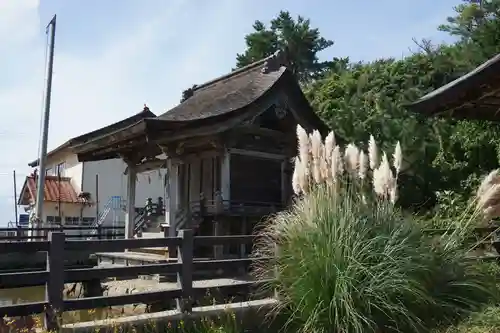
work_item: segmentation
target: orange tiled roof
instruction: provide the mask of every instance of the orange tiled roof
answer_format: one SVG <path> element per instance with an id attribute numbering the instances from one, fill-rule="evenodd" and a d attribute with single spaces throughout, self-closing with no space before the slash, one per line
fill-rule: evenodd
<path id="1" fill-rule="evenodd" d="M 46 176 L 45 180 L 44 195 L 44 201 L 71 203 L 82 203 L 83 201 L 79 199 L 77 194 L 71 183 L 71 178 L 66 177 Z M 36 199 L 37 178 L 33 175 L 29 175 L 26 179 L 21 191 L 20 200 L 19 198 L 20 204 L 34 203 Z"/>

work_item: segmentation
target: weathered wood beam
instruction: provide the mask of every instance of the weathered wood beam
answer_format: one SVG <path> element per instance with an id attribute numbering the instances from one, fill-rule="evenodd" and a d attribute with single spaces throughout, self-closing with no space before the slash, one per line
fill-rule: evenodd
<path id="1" fill-rule="evenodd" d="M 193 128 L 184 130 L 180 130 L 178 134 L 173 134 L 165 136 L 161 133 L 157 133 L 153 136 L 150 137 L 161 145 L 166 145 L 173 142 L 189 139 L 212 135 L 225 131 L 237 125 L 241 121 L 239 120 L 231 119 L 230 121 L 220 124 L 222 123 L 202 127 L 198 128 Z"/>
<path id="2" fill-rule="evenodd" d="M 223 156 L 224 152 L 221 150 L 211 150 L 209 151 L 205 151 L 194 153 L 179 156 L 173 157 L 172 158 L 172 163 L 177 164 L 185 163 L 195 161 L 200 159 L 201 158 L 207 158 L 217 156 Z"/>
<path id="3" fill-rule="evenodd" d="M 499 103 L 500 105 L 500 96 L 496 95 L 490 95 L 492 96 L 487 96 L 482 99 L 482 101 L 493 103 Z"/>
<path id="4" fill-rule="evenodd" d="M 153 170 L 157 170 L 163 168 L 165 168 L 167 164 L 167 160 L 165 159 L 154 159 L 152 160 L 148 160 L 135 165 L 135 169 L 137 173 L 140 173 Z M 127 175 L 129 171 L 129 167 L 127 166 L 124 172 L 124 175 Z"/>
<path id="5" fill-rule="evenodd" d="M 486 90 L 490 89 L 492 85 L 483 85 L 483 86 L 468 90 L 462 93 L 457 97 L 450 101 L 444 102 L 438 113 L 447 112 L 445 113 L 451 114 L 460 113 L 459 109 L 463 109 L 469 107 L 473 107 L 475 108 L 480 105 L 484 105 L 487 106 L 483 102 L 484 99 L 493 97 L 500 92 L 500 87 L 492 90 L 486 93 L 482 93 Z M 473 119 L 478 118 L 471 115 L 467 118 Z"/>
<path id="6" fill-rule="evenodd" d="M 284 160 L 287 158 L 286 155 L 282 154 L 278 154 L 263 152 L 258 151 L 246 150 L 234 148 L 230 148 L 229 150 L 230 154 L 236 154 L 263 158 L 279 160 Z"/>
<path id="7" fill-rule="evenodd" d="M 182 156 L 187 154 L 198 153 L 198 151 L 215 150 L 224 148 L 224 143 L 219 135 L 210 135 L 207 136 L 192 138 L 175 142 L 163 143 L 159 143 L 158 146 L 165 155 L 171 157 L 177 157 Z"/>
<path id="8" fill-rule="evenodd" d="M 271 137 L 273 138 L 286 140 L 287 136 L 286 133 L 279 131 L 265 128 L 254 125 L 240 125 L 242 126 L 237 126 L 234 130 L 234 132 L 249 134 L 254 134 L 258 135 Z"/>
<path id="9" fill-rule="evenodd" d="M 145 131 L 146 127 L 144 122 L 142 122 L 121 130 L 120 130 L 110 134 L 96 138 L 85 143 L 80 144 L 73 147 L 73 151 L 80 153 L 88 152 L 104 147 L 108 147 L 120 143 L 124 141 L 129 142 L 147 142 L 146 134 Z"/>
<path id="10" fill-rule="evenodd" d="M 145 145 L 145 141 L 129 141 L 127 142 L 122 142 L 122 143 L 104 147 L 96 147 L 92 150 L 81 151 L 77 149 L 73 151 L 78 155 L 80 161 L 91 160 L 96 160 L 100 156 L 114 156 L 104 158 L 104 159 L 113 158 L 115 156 L 126 155 L 132 155 L 129 153 L 135 153 L 142 150 L 137 148 Z"/>
<path id="11" fill-rule="evenodd" d="M 494 121 L 500 121 L 500 107 L 498 106 L 492 107 L 473 105 L 469 103 L 467 106 L 462 106 L 461 108 L 457 108 L 440 114 L 442 116 L 447 116 L 459 119 L 478 119 Z M 472 108 L 474 111 L 473 113 L 471 112 Z"/>
<path id="12" fill-rule="evenodd" d="M 272 96 L 272 97 L 260 99 L 253 103 L 248 107 L 237 111 L 237 115 L 233 115 L 232 117 L 221 117 L 221 121 L 208 125 L 203 125 L 202 121 L 199 126 L 179 130 L 178 133 L 169 132 L 169 135 L 165 135 L 160 132 L 150 135 L 150 138 L 153 139 L 160 144 L 164 144 L 189 138 L 193 138 L 202 136 L 215 135 L 226 131 L 237 126 L 245 121 L 250 119 L 263 112 L 277 101 L 276 97 Z"/>

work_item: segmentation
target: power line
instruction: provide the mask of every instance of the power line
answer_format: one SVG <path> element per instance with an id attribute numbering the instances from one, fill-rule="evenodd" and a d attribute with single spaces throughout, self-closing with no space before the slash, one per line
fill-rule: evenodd
<path id="1" fill-rule="evenodd" d="M 4 131 L 0 131 L 0 136 L 6 136 L 6 135 L 10 136 L 14 136 L 18 135 L 21 136 L 30 135 L 33 133 L 27 132 L 18 132 Z"/>

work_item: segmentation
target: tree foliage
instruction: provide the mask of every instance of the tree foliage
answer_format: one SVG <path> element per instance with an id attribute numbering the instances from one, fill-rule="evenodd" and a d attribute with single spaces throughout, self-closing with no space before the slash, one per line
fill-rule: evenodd
<path id="1" fill-rule="evenodd" d="M 295 22 L 288 12 L 281 12 L 268 28 L 258 20 L 254 25 L 254 32 L 246 36 L 247 48 L 243 54 L 237 55 L 237 66 L 240 67 L 271 54 L 280 48 L 287 48 L 292 61 L 291 68 L 306 85 L 306 93 L 315 110 L 339 136 L 357 143 L 366 142 L 369 135 L 373 134 L 379 142 L 392 146 L 400 139 L 407 157 L 406 171 L 402 178 L 401 205 L 426 212 L 437 203 L 448 212 L 453 210 L 451 206 L 468 201 L 481 175 L 499 166 L 498 159 L 500 155 L 500 126 L 492 122 L 460 121 L 451 119 L 425 118 L 407 111 L 405 104 L 462 76 L 500 51 L 500 0 L 482 1 L 481 6 L 475 0 L 467 0 L 455 6 L 455 15 L 438 28 L 456 37 L 457 41 L 450 45 L 434 45 L 429 41 L 416 42 L 419 48 L 415 53 L 400 60 L 382 59 L 370 62 L 354 63 L 347 58 L 336 58 L 326 62 L 319 62 L 316 53 L 330 46 L 334 43 L 321 37 L 318 29 L 311 29 L 309 20 L 299 17 Z"/>
<path id="2" fill-rule="evenodd" d="M 237 68 L 242 67 L 271 55 L 278 50 L 283 50 L 286 52 L 289 68 L 302 81 L 307 81 L 315 77 L 328 67 L 331 62 L 321 62 L 318 60 L 317 53 L 333 45 L 333 41 L 324 39 L 317 28 L 311 28 L 310 21 L 300 16 L 295 20 L 288 11 L 281 11 L 278 16 L 271 21 L 269 28 L 262 22 L 257 20 L 253 26 L 254 31 L 245 37 L 247 48 L 242 54 L 237 54 Z"/>
<path id="3" fill-rule="evenodd" d="M 308 86 L 307 94 L 313 106 L 324 120 L 342 137 L 355 142 L 364 142 L 370 133 L 380 141 L 392 146 L 396 140 L 401 140 L 406 156 L 410 156 L 403 186 L 402 205 L 420 210 L 430 208 L 436 203 L 465 202 L 470 196 L 480 176 L 498 166 L 500 126 L 488 122 L 458 121 L 451 119 L 427 119 L 411 113 L 405 108 L 405 104 L 463 75 L 499 51 L 498 41 L 500 36 L 500 1 L 493 1 L 481 7 L 469 1 L 456 7 L 456 16 L 450 18 L 439 28 L 460 38 L 455 44 L 432 46 L 426 41 L 418 52 L 401 60 L 384 59 L 366 63 L 360 63 L 338 66 L 341 70 L 332 68 L 324 77 Z"/>

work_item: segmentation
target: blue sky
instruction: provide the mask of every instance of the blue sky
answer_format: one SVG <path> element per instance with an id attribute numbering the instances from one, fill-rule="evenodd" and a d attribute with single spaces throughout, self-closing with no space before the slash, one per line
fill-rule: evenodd
<path id="1" fill-rule="evenodd" d="M 335 41 L 335 45 L 320 55 L 324 59 L 340 56 L 348 56 L 353 60 L 372 60 L 383 57 L 401 58 L 415 48 L 411 38 L 429 38 L 436 42 L 450 42 L 450 38 L 436 29 L 453 11 L 459 0 L 413 0 L 349 1 L 327 0 L 271 0 L 167 0 L 126 0 L 116 1 L 90 0 L 84 1 L 50 0 L 0 0 L 0 61 L 1 65 L 0 88 L 0 104 L 4 117 L 0 125 L 0 147 L 4 157 L 0 164 L 0 226 L 14 219 L 13 210 L 12 169 L 18 170 L 18 188 L 31 169 L 26 164 L 37 156 L 44 78 L 45 27 L 54 13 L 58 15 L 53 90 L 49 142 L 49 150 L 70 138 L 103 126 L 140 111 L 145 102 L 154 113 L 161 113 L 178 103 L 182 90 L 228 72 L 235 65 L 235 54 L 244 50 L 244 36 L 251 31 L 252 24 L 257 19 L 267 22 L 281 10 L 288 10 L 295 16 L 299 14 L 311 19 L 312 25 L 319 28 L 324 36 Z"/>

